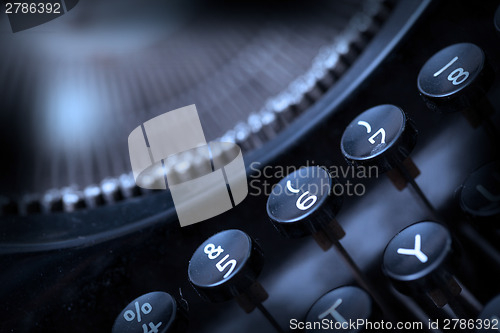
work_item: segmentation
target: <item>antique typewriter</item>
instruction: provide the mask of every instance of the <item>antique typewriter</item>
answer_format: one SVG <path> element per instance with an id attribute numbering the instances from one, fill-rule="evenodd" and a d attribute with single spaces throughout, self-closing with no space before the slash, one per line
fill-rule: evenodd
<path id="1" fill-rule="evenodd" d="M 61 2 L 64 13 L 52 20 L 23 30 L 13 13 L 17 5 L 6 1 L 1 19 L 0 110 L 1 165 L 0 172 L 0 332 L 166 332 L 227 333 L 240 332 L 493 332 L 500 331 L 500 134 L 500 80 L 496 74 L 500 65 L 500 3 L 493 1 L 370 0 L 301 1 L 80 1 Z M 180 227 L 171 191 L 140 188 L 134 181 L 127 143 L 130 132 L 153 117 L 195 103 L 207 141 L 235 142 L 242 151 L 247 177 L 247 198 L 224 213 L 192 225 Z M 195 162 L 163 167 L 181 179 L 198 176 Z"/>

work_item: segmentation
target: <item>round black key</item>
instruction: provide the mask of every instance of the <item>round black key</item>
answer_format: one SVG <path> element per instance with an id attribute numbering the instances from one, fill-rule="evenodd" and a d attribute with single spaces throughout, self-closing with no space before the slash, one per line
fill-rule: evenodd
<path id="1" fill-rule="evenodd" d="M 158 333 L 177 332 L 185 332 L 187 328 L 187 319 L 185 313 L 178 306 L 176 301 L 170 294 L 163 292 L 151 292 L 137 298 L 125 307 L 115 320 L 112 330 L 113 333 L 135 333 L 154 332 Z"/>
<path id="2" fill-rule="evenodd" d="M 188 274 L 190 282 L 201 296 L 206 299 L 213 302 L 219 302 L 228 300 L 244 292 L 253 284 L 263 268 L 263 255 L 260 248 L 245 232 L 238 230 L 226 230 L 212 236 L 201 245 L 194 253 L 189 263 Z"/>
<path id="3" fill-rule="evenodd" d="M 480 333 L 485 332 L 500 332 L 500 295 L 498 295 L 489 302 L 484 308 L 481 312 L 476 323 L 476 332 Z"/>
<path id="4" fill-rule="evenodd" d="M 306 322 L 312 323 L 313 327 L 306 327 L 306 332 L 363 332 L 363 325 L 351 325 L 359 319 L 367 320 L 372 317 L 373 306 L 371 297 L 363 290 L 359 288 L 351 286 L 344 286 L 333 290 L 327 293 L 317 300 L 308 311 L 306 318 Z"/>
<path id="5" fill-rule="evenodd" d="M 334 182 L 327 170 L 318 166 L 312 166 L 299 169 L 285 177 L 274 187 L 272 192 L 267 201 L 267 212 L 270 219 L 278 231 L 283 235 L 291 238 L 304 236 L 313 234 L 327 227 L 334 219 L 341 207 L 343 200 L 341 196 L 336 196 L 331 192 L 334 186 Z"/>
<path id="6" fill-rule="evenodd" d="M 355 118 L 348 126 L 344 132 L 341 141 L 341 149 L 344 156 L 351 165 L 360 166 L 368 166 L 375 165 L 382 169 L 380 172 L 384 172 L 394 168 L 397 162 L 401 162 L 405 160 L 413 149 L 416 143 L 417 132 L 413 125 L 406 115 L 399 107 L 392 105 L 380 105 L 365 111 Z"/>
<path id="7" fill-rule="evenodd" d="M 404 229 L 391 240 L 384 251 L 383 263 L 384 269 L 386 274 L 393 279 L 401 281 L 416 281 L 429 275 L 442 266 L 445 261 L 452 251 L 452 239 L 448 230 L 440 224 L 433 222 L 422 222 L 412 225 Z"/>
<path id="8" fill-rule="evenodd" d="M 394 286 L 401 292 L 412 296 L 426 308 L 429 304 L 429 299 L 436 305 L 427 309 L 432 312 L 437 308 L 441 308 L 445 305 L 455 302 L 456 297 L 460 295 L 462 288 L 453 275 L 453 271 L 457 264 L 459 257 L 455 253 L 451 234 L 446 228 L 436 222 L 419 222 L 404 229 L 391 240 L 384 251 L 383 262 L 383 269 L 385 273 L 392 281 Z"/>
<path id="9" fill-rule="evenodd" d="M 494 161 L 483 166 L 469 175 L 462 186 L 460 192 L 460 204 L 463 211 L 482 222 L 495 223 L 497 227 L 500 227 L 499 219 L 500 213 L 500 161 Z"/>
<path id="10" fill-rule="evenodd" d="M 476 45 L 469 43 L 459 43 L 447 47 L 434 54 L 423 66 L 419 73 L 417 82 L 419 91 L 426 102 L 429 108 L 440 110 L 446 112 L 453 112 L 460 111 L 468 107 L 473 107 L 478 101 L 484 97 L 486 91 L 492 83 L 493 72 L 488 65 L 483 51 Z"/>

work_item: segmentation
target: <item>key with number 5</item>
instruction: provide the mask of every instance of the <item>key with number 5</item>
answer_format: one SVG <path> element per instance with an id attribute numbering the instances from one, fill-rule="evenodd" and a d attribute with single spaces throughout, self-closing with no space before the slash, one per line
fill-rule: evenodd
<path id="1" fill-rule="evenodd" d="M 241 230 L 232 229 L 220 232 L 212 236 L 197 248 L 189 263 L 188 272 L 189 280 L 194 288 L 203 299 L 213 302 L 222 302 L 235 298 L 244 311 L 249 313 L 258 308 L 278 333 L 283 331 L 276 321 L 262 304 L 269 296 L 257 279 L 263 267 L 264 257 L 261 248 L 251 237 Z"/>

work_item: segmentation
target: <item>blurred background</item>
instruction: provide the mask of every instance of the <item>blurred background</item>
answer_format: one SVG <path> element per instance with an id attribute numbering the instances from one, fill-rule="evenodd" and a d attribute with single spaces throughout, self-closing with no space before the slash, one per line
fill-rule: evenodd
<path id="1" fill-rule="evenodd" d="M 72 210 L 85 205 L 85 196 L 95 195 L 96 191 L 119 191 L 123 186 L 122 195 L 128 196 L 133 182 L 130 177 L 130 164 L 126 141 L 129 133 L 139 124 L 167 111 L 196 103 L 207 140 L 222 138 L 227 141 L 237 141 L 245 151 L 257 149 L 290 123 L 338 79 L 377 29 L 389 9 L 383 1 L 270 1 L 155 1 L 107 1 L 88 0 L 80 2 L 71 10 L 51 21 L 13 34 L 7 16 L 2 14 L 0 24 L 0 44 L 3 52 L 0 67 L 1 138 L 3 142 L 1 156 L 9 163 L 1 163 L 0 192 L 4 206 L 21 214 L 44 211 Z"/>

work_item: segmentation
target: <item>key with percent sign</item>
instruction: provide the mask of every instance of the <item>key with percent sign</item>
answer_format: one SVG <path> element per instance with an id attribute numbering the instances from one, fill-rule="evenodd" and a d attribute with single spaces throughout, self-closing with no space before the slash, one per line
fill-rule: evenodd
<path id="1" fill-rule="evenodd" d="M 114 333 L 156 333 L 179 332 L 185 332 L 187 328 L 187 318 L 183 308 L 179 307 L 175 299 L 170 294 L 163 292 L 151 292 L 137 298 L 127 305 L 118 316 L 115 321 L 112 331 Z"/>
<path id="2" fill-rule="evenodd" d="M 136 311 L 129 310 L 125 311 L 124 316 L 125 320 L 129 321 L 133 321 L 135 319 L 135 315 L 137 312 L 137 321 L 141 323 L 141 311 L 145 314 L 149 314 L 152 310 L 152 306 L 148 303 L 144 303 L 139 310 L 139 302 L 134 302 L 135 307 Z"/>

